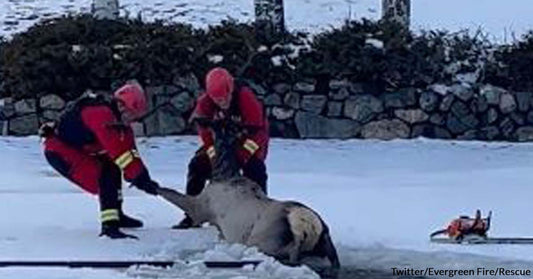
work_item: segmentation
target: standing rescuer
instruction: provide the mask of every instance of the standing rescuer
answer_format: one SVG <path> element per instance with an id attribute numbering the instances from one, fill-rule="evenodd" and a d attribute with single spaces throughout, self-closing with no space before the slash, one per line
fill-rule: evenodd
<path id="1" fill-rule="evenodd" d="M 135 228 L 144 226 L 142 222 L 126 215 L 122 209 L 122 197 L 121 192 L 122 176 L 133 185 L 149 194 L 155 195 L 159 184 L 152 180 L 146 167 L 142 161 L 136 148 L 134 136 L 130 123 L 138 119 L 146 113 L 147 105 L 145 93 L 141 86 L 135 82 L 129 82 L 114 92 L 113 97 L 86 93 L 67 107 L 57 122 L 44 124 L 39 133 L 44 139 L 44 154 L 49 164 L 62 175 L 87 192 L 99 197 L 102 228 L 100 235 L 112 238 L 137 238 L 124 233 L 119 228 Z"/>
<path id="2" fill-rule="evenodd" d="M 249 87 L 234 81 L 233 77 L 226 69 L 218 67 L 209 71 L 205 80 L 206 91 L 199 97 L 194 111 L 191 117 L 192 121 L 200 119 L 215 120 L 228 120 L 240 127 L 240 137 L 235 146 L 239 164 L 243 175 L 260 185 L 264 192 L 267 193 L 267 177 L 265 161 L 267 155 L 269 139 L 268 122 L 263 113 L 263 107 Z M 214 146 L 214 135 L 210 128 L 202 125 L 198 122 L 197 128 L 201 142 L 201 146 L 189 163 L 186 190 L 186 194 L 195 196 L 201 193 L 207 180 L 212 176 L 212 160 L 216 154 Z M 179 224 L 173 227 L 177 229 L 188 228 L 193 224 L 187 215 Z"/>

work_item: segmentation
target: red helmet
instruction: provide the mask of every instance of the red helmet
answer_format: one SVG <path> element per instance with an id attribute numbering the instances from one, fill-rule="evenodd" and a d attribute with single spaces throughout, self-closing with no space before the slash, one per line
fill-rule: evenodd
<path id="1" fill-rule="evenodd" d="M 209 97 L 219 106 L 224 109 L 228 108 L 231 100 L 231 96 L 234 88 L 234 78 L 226 69 L 219 67 L 211 69 L 206 76 L 205 85 L 206 83 L 206 92 Z"/>
<path id="2" fill-rule="evenodd" d="M 147 107 L 147 102 L 144 90 L 142 88 L 137 82 L 129 82 L 114 92 L 114 96 L 121 102 L 127 113 L 136 118 L 140 117 L 146 113 Z"/>

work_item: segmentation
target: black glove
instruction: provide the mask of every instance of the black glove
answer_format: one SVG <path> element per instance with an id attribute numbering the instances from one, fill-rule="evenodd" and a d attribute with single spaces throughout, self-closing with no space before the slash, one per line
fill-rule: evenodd
<path id="1" fill-rule="evenodd" d="M 150 180 L 146 182 L 139 185 L 135 185 L 138 189 L 142 190 L 149 194 L 153 195 L 157 195 L 158 194 L 157 189 L 159 188 L 159 184 L 156 182 L 152 180 Z"/>
<path id="2" fill-rule="evenodd" d="M 39 129 L 38 133 L 41 138 L 47 138 L 55 134 L 55 123 L 51 122 L 47 122 L 47 123 L 42 124 L 40 128 Z"/>
<path id="3" fill-rule="evenodd" d="M 131 180 L 132 185 L 139 189 L 144 191 L 149 194 L 156 195 L 157 195 L 157 189 L 159 188 L 159 184 L 151 179 L 149 175 L 147 170 L 143 170 L 143 172 L 139 175 L 132 182 Z"/>

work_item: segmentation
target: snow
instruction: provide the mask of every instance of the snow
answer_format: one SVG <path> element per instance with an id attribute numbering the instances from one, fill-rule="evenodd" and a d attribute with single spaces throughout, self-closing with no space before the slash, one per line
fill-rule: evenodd
<path id="1" fill-rule="evenodd" d="M 446 85 L 442 84 L 434 84 L 428 87 L 435 92 L 440 94 L 443 95 L 443 96 L 448 94 L 449 91 L 450 93 L 450 87 Z"/>
<path id="2" fill-rule="evenodd" d="M 533 190 L 530 186 L 533 144 L 490 143 L 425 140 L 427 139 L 383 141 L 363 140 L 289 140 L 273 139 L 268 160 L 270 195 L 278 199 L 293 199 L 307 204 L 320 213 L 329 226 L 345 270 L 365 269 L 382 271 L 390 276 L 392 268 L 423 268 L 430 267 L 451 269 L 485 267 L 533 268 L 533 253 L 528 245 L 441 245 L 428 243 L 428 235 L 459 215 L 472 215 L 478 207 L 486 213 L 493 209 L 492 236 L 533 236 L 533 226 L 528 217 L 533 208 L 531 201 Z M 139 267 L 122 270 L 0 268 L 0 278 L 99 278 L 154 277 L 167 278 L 318 278 L 307 267 L 293 268 L 284 266 L 252 248 L 228 244 L 218 240 L 216 230 L 211 227 L 181 231 L 168 229 L 182 217 L 182 212 L 169 203 L 131 188 L 124 188 L 126 212 L 143 220 L 146 227 L 128 232 L 139 236 L 140 240 L 112 240 L 99 238 L 98 208 L 96 199 L 82 192 L 60 177 L 45 163 L 37 137 L 20 138 L 0 137 L 0 153 L 7 162 L 0 172 L 0 233 L 1 260 L 172 260 L 178 263 L 172 268 Z M 140 151 L 155 178 L 163 185 L 183 190 L 187 163 L 197 147 L 197 137 L 139 138 Z M 264 263 L 255 269 L 250 267 L 223 271 L 206 269 L 199 260 L 264 259 Z"/>
<path id="3" fill-rule="evenodd" d="M 377 39 L 371 38 L 367 38 L 369 39 L 366 39 L 365 43 L 379 49 L 383 49 L 384 45 L 383 41 Z"/>
<path id="4" fill-rule="evenodd" d="M 438 245 L 429 243 L 428 235 L 459 215 L 471 215 L 479 208 L 486 212 L 493 209 L 493 222 L 490 234 L 494 236 L 533 236 L 533 225 L 528 217 L 532 210 L 531 163 L 533 143 L 520 144 L 417 140 L 372 141 L 276 140 L 272 141 L 268 162 L 270 195 L 279 199 L 293 199 L 307 204 L 320 213 L 328 224 L 339 251 L 345 275 L 355 270 L 375 270 L 390 276 L 392 268 L 433 268 L 455 269 L 485 267 L 528 268 L 533 271 L 533 252 L 529 246 L 519 245 Z M 216 229 L 209 227 L 175 232 L 168 228 L 182 218 L 182 212 L 159 198 L 148 196 L 130 187 L 124 190 L 126 211 L 144 221 L 146 227 L 128 232 L 140 236 L 140 241 L 99 239 L 98 204 L 95 198 L 83 193 L 53 171 L 45 162 L 36 137 L 21 138 L 3 137 L 0 141 L 0 153 L 6 161 L 0 171 L 0 260 L 173 260 L 177 264 L 170 268 L 141 267 L 122 270 L 67 269 L 61 268 L 0 268 L 0 278 L 173 278 L 241 279 L 248 278 L 318 278 L 308 267 L 289 268 L 249 247 L 228 244 L 218 240 Z M 480 27 L 489 33 L 489 39 L 499 42 L 509 42 L 532 28 L 533 6 L 526 0 L 412 0 L 412 28 L 459 30 L 465 28 L 476 29 Z M 160 1 L 156 0 L 121 0 L 121 13 L 136 17 L 138 13 L 147 20 L 183 21 L 202 28 L 230 17 L 249 23 L 253 16 L 253 0 Z M 288 29 L 316 32 L 340 25 L 347 19 L 380 18 L 380 0 L 290 0 L 284 2 Z M 140 150 L 154 177 L 164 185 L 183 190 L 187 163 L 197 147 L 197 140 L 194 136 L 139 139 Z M 26 29 L 39 19 L 70 13 L 88 12 L 91 0 L 3 0 L 0 4 L 0 36 L 8 36 Z M 201 265 L 202 260 L 235 260 L 260 259 L 265 261 L 255 269 L 213 270 Z M 434 90 L 444 93 L 450 89 L 438 84 Z M 370 40 L 369 44 L 379 47 L 379 42 Z M 463 76 L 466 82 L 473 76 Z"/>
<path id="5" fill-rule="evenodd" d="M 271 58 L 271 61 L 274 66 L 280 66 L 282 65 L 284 60 L 285 60 L 283 56 L 275 56 Z"/>
<path id="6" fill-rule="evenodd" d="M 212 55 L 208 54 L 207 57 L 209 62 L 216 64 L 217 64 L 223 61 L 224 59 L 225 58 L 221 55 Z"/>
<path id="7" fill-rule="evenodd" d="M 465 28 L 475 31 L 481 29 L 489 33 L 488 39 L 499 42 L 512 42 L 533 27 L 531 16 L 533 8 L 529 0 L 423 0 L 412 1 L 412 30 L 429 29 L 445 29 L 455 32 Z M 166 21 L 179 21 L 189 23 L 199 27 L 205 27 L 211 24 L 217 24 L 222 20 L 230 18 L 245 22 L 253 21 L 254 9 L 252 0 L 213 0 L 193 1 L 189 0 L 175 1 L 149 0 L 120 0 L 122 14 L 135 18 L 139 13 L 144 20 L 160 19 Z M 286 23 L 289 29 L 315 32 L 328 29 L 333 26 L 340 26 L 348 19 L 358 19 L 362 18 L 379 19 L 381 15 L 381 1 L 377 0 L 290 0 L 285 2 L 285 13 Z M 27 28 L 40 18 L 48 18 L 70 13 L 89 12 L 91 0 L 3 0 L 0 4 L 0 35 L 8 36 L 14 32 L 19 32 Z"/>

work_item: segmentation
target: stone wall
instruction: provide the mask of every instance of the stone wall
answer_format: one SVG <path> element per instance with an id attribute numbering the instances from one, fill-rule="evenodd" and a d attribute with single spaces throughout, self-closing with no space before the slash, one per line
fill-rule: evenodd
<path id="1" fill-rule="evenodd" d="M 489 85 L 466 85 L 456 84 L 451 86 L 435 85 L 426 90 L 408 88 L 394 92 L 383 93 L 378 95 L 365 93 L 366 84 L 353 83 L 343 80 L 331 80 L 326 89 L 322 86 L 318 88 L 313 80 L 295 82 L 294 84 L 282 83 L 265 86 L 249 83 L 263 103 L 270 122 L 272 136 L 291 138 L 363 138 L 384 139 L 424 137 L 446 139 L 523 141 L 533 141 L 533 92 L 513 92 Z M 135 130 L 141 135 L 154 136 L 188 134 L 194 133 L 187 121 L 194 106 L 194 101 L 201 90 L 198 80 L 193 74 L 176 79 L 172 84 L 146 88 L 152 111 Z M 47 95 L 39 98 L 14 101 L 10 99 L 4 99 L 0 104 L 0 121 L 4 135 L 27 135 L 36 134 L 40 122 L 56 120 L 66 103 L 57 95 Z"/>
<path id="2" fill-rule="evenodd" d="M 369 138 L 384 139 L 424 137 L 446 139 L 528 141 L 533 140 L 533 94 L 528 92 L 510 92 L 504 89 L 488 85 L 479 85 L 473 86 L 457 84 L 451 86 L 435 85 L 426 90 L 408 88 L 394 92 L 383 93 L 378 95 L 365 93 L 365 85 L 339 80 L 330 81 L 328 92 L 317 92 L 312 83 L 298 83 L 292 86 L 284 85 L 277 85 L 263 98 L 272 123 L 273 134 L 277 136 L 286 136 L 297 135 L 301 138 Z M 275 87 L 284 89 L 276 92 Z"/>

